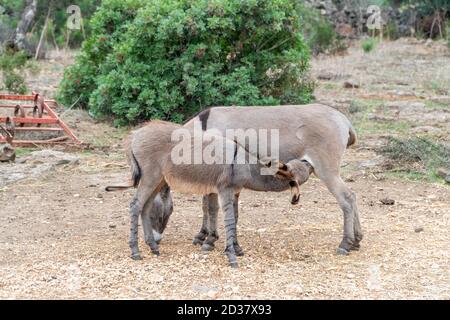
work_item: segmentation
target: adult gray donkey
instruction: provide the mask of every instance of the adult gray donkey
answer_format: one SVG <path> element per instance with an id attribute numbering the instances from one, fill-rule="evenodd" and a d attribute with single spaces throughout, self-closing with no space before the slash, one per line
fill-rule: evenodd
<path id="1" fill-rule="evenodd" d="M 346 149 L 356 143 L 356 134 L 350 122 L 341 112 L 322 104 L 311 104 L 307 105 L 299 105 L 263 107 L 215 107 L 204 110 L 185 124 L 184 127 L 193 128 L 196 124 L 201 126 L 202 130 L 216 129 L 224 135 L 231 129 L 241 133 L 237 138 L 248 129 L 259 130 L 277 130 L 279 134 L 279 160 L 286 163 L 294 159 L 305 160 L 311 164 L 317 177 L 323 181 L 328 189 L 334 196 L 343 212 L 344 218 L 343 238 L 337 250 L 337 254 L 348 254 L 350 250 L 358 250 L 363 236 L 360 223 L 355 193 L 348 188 L 340 177 L 340 168 L 343 155 Z M 202 244 L 202 250 L 211 250 L 218 237 L 216 224 L 218 207 L 219 209 L 217 194 L 208 194 L 203 196 L 203 223 L 200 231 L 194 238 L 194 244 Z M 248 143 L 246 138 L 243 143 L 246 150 L 250 152 L 256 152 L 258 157 L 264 157 L 261 152 L 271 148 L 271 142 L 267 141 L 267 146 L 260 148 L 263 142 L 259 141 L 257 148 Z M 243 253 L 236 240 L 235 249 L 237 254 L 242 255 Z M 235 198 L 235 221 L 238 216 L 237 208 L 238 194 Z"/>

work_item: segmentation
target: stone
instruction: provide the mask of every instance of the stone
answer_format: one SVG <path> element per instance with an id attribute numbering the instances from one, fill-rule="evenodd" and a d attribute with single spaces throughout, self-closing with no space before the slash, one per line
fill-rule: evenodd
<path id="1" fill-rule="evenodd" d="M 435 96 L 437 97 L 433 97 L 429 98 L 430 101 L 441 104 L 446 104 L 450 105 L 450 96 Z"/>
<path id="2" fill-rule="evenodd" d="M 450 183 L 450 170 L 445 169 L 443 168 L 439 168 L 436 173 L 439 177 L 443 178 L 447 183 Z"/>
<path id="3" fill-rule="evenodd" d="M 437 134 L 442 132 L 442 130 L 436 127 L 430 126 L 419 126 L 410 130 L 411 133 L 433 133 Z"/>
<path id="4" fill-rule="evenodd" d="M 15 151 L 13 147 L 10 144 L 6 143 L 0 145 L 0 162 L 14 162 L 16 157 Z"/>
<path id="5" fill-rule="evenodd" d="M 384 159 L 382 156 L 378 156 L 372 159 L 363 161 L 358 164 L 358 168 L 361 169 L 371 168 L 379 166 L 383 164 L 384 163 Z"/>
<path id="6" fill-rule="evenodd" d="M 380 199 L 380 202 L 384 205 L 393 205 L 395 204 L 395 200 L 388 198 L 382 198 L 384 199 Z"/>
<path id="7" fill-rule="evenodd" d="M 348 80 L 346 81 L 345 81 L 343 85 L 345 89 L 346 88 L 360 88 L 360 85 L 357 81 L 353 80 Z"/>
<path id="8" fill-rule="evenodd" d="M 423 227 L 417 227 L 413 230 L 417 233 L 419 233 L 425 230 L 424 229 Z"/>

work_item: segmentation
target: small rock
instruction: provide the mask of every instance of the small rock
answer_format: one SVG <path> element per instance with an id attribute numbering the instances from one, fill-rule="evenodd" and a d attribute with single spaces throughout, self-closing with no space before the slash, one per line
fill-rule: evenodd
<path id="1" fill-rule="evenodd" d="M 15 152 L 13 148 L 10 144 L 6 143 L 0 145 L 0 162 L 10 162 L 8 161 L 14 162 L 16 156 Z"/>
<path id="2" fill-rule="evenodd" d="M 419 233 L 425 230 L 424 229 L 423 227 L 417 227 L 413 230 L 417 233 Z"/>
<path id="3" fill-rule="evenodd" d="M 382 198 L 384 199 L 380 199 L 380 202 L 384 205 L 393 205 L 395 204 L 395 200 L 388 198 Z"/>
<path id="4" fill-rule="evenodd" d="M 109 228 L 116 228 L 116 225 L 114 224 L 109 224 Z"/>
<path id="5" fill-rule="evenodd" d="M 69 164 L 71 161 L 67 159 L 62 159 L 56 162 L 56 166 L 62 165 Z"/>
<path id="6" fill-rule="evenodd" d="M 351 279 L 355 278 L 355 275 L 350 273 L 350 274 L 347 275 L 347 278 Z"/>
<path id="7" fill-rule="evenodd" d="M 428 99 L 431 101 L 436 103 L 445 104 L 449 104 L 450 106 L 450 96 L 438 96 L 434 97 Z"/>
<path id="8" fill-rule="evenodd" d="M 425 108 L 427 106 L 424 103 L 420 102 L 414 102 L 410 104 L 410 106 L 412 109 L 416 109 L 421 110 Z"/>
<path id="9" fill-rule="evenodd" d="M 438 128 L 431 126 L 420 126 L 413 128 L 411 131 L 411 133 L 440 133 L 442 130 Z"/>
<path id="10" fill-rule="evenodd" d="M 317 79 L 322 80 L 333 80 L 331 79 L 335 78 L 335 74 L 332 73 L 328 71 L 324 71 L 320 73 L 319 73 L 317 77 Z"/>
<path id="11" fill-rule="evenodd" d="M 444 179 L 447 183 L 450 183 L 450 171 L 443 168 L 440 168 L 438 169 L 436 174 L 440 177 Z"/>
<path id="12" fill-rule="evenodd" d="M 79 194 L 75 194 L 72 196 L 76 197 L 80 197 L 80 195 Z"/>
<path id="13" fill-rule="evenodd" d="M 368 116 L 368 120 L 381 121 L 396 121 L 396 118 L 394 117 L 389 117 L 372 114 L 369 114 Z"/>
<path id="14" fill-rule="evenodd" d="M 358 168 L 362 169 L 367 168 L 372 168 L 377 166 L 381 166 L 384 162 L 384 158 L 382 156 L 378 156 L 372 159 L 361 162 L 358 164 Z"/>
<path id="15" fill-rule="evenodd" d="M 265 228 L 261 228 L 255 231 L 259 232 L 257 233 L 262 233 L 266 232 L 266 229 Z"/>
<path id="16" fill-rule="evenodd" d="M 96 198 L 103 198 L 103 194 L 99 193 L 96 195 Z"/>
<path id="17" fill-rule="evenodd" d="M 218 289 L 212 289 L 207 292 L 208 297 L 210 297 L 212 299 L 217 299 L 219 295 L 219 293 Z"/>
<path id="18" fill-rule="evenodd" d="M 343 88 L 359 88 L 360 86 L 361 85 L 357 82 L 353 80 L 348 80 L 346 81 L 345 81 L 343 86 L 345 87 Z"/>
<path id="19" fill-rule="evenodd" d="M 192 290 L 197 292 L 206 294 L 210 291 L 213 290 L 208 287 L 200 284 L 195 284 L 192 286 Z"/>

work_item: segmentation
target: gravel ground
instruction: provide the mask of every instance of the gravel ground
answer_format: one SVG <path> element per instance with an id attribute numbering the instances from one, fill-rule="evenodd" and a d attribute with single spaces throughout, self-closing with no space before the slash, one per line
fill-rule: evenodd
<path id="1" fill-rule="evenodd" d="M 372 54 L 363 54 L 358 44 L 349 49 L 349 55 L 341 57 L 322 57 L 313 61 L 313 75 L 317 77 L 326 70 L 331 76 L 331 80 L 320 80 L 316 96 L 347 113 L 355 101 L 369 100 L 370 114 L 358 117 L 366 122 L 356 124 L 360 131 L 358 145 L 346 153 L 343 165 L 343 177 L 357 194 L 364 234 L 361 250 L 346 256 L 337 256 L 334 252 L 342 237 L 342 214 L 335 200 L 318 179 L 312 178 L 303 186 L 300 206 L 289 205 L 289 193 L 259 193 L 247 191 L 242 192 L 238 235 L 246 256 L 239 258 L 240 268 L 231 270 L 223 253 L 223 224 L 219 225 L 220 238 L 215 251 L 206 254 L 190 243 L 201 225 L 201 196 L 174 194 L 175 209 L 160 247 L 161 257 L 153 257 L 141 239 L 142 261 L 131 261 L 127 241 L 129 229 L 128 207 L 133 191 L 106 193 L 102 190 L 105 185 L 124 181 L 128 175 L 128 169 L 119 148 L 119 142 L 126 132 L 93 122 L 85 113 L 73 110 L 65 114 L 64 119 L 82 139 L 98 147 L 97 151 L 81 152 L 76 155 L 79 161 L 70 165 L 57 165 L 37 176 L 32 175 L 30 165 L 0 165 L 1 177 L 8 170 L 16 170 L 22 179 L 14 182 L 4 182 L 0 188 L 0 298 L 65 299 L 69 298 L 112 299 L 122 298 L 143 299 L 199 298 L 204 299 L 349 299 L 353 298 L 372 299 L 450 299 L 450 188 L 441 182 L 415 182 L 383 172 L 383 160 L 373 151 L 383 143 L 385 134 L 408 134 L 419 132 L 448 143 L 450 136 L 448 105 L 429 103 L 438 98 L 445 102 L 449 95 L 449 56 L 443 45 L 426 46 L 415 41 L 402 40 L 380 44 Z M 70 55 L 63 62 L 43 64 L 44 71 L 40 78 L 29 80 L 35 90 L 43 89 L 50 98 L 56 87 L 66 60 L 72 61 Z M 343 81 L 358 81 L 360 89 L 343 89 Z M 394 200 L 394 205 L 385 205 L 379 200 Z M 109 155 L 103 152 L 105 146 L 111 149 Z M 393 127 L 399 121 L 405 124 L 398 128 Z M 41 84 L 41 77 L 52 79 Z"/>
<path id="2" fill-rule="evenodd" d="M 120 181 L 128 175 L 127 169 L 96 166 L 107 159 L 90 156 L 82 158 L 78 167 L 59 168 L 40 180 L 23 180 L 0 191 L 1 208 L 0 239 L 0 298 L 155 298 L 159 299 L 182 298 L 244 299 L 277 298 L 450 298 L 450 232 L 450 188 L 441 185 L 374 179 L 371 174 L 358 176 L 350 185 L 357 193 L 365 236 L 361 250 L 348 256 L 338 256 L 334 253 L 342 234 L 341 213 L 335 201 L 320 181 L 314 178 L 304 186 L 301 206 L 290 206 L 288 193 L 261 193 L 244 191 L 241 198 L 241 212 L 238 231 L 240 242 L 245 251 L 245 256 L 239 259 L 240 268 L 236 270 L 229 268 L 223 250 L 223 227 L 218 226 L 222 236 L 215 251 L 207 254 L 191 244 L 192 237 L 199 228 L 201 220 L 201 198 L 196 196 L 174 194 L 175 209 L 160 247 L 161 257 L 153 257 L 144 243 L 139 243 L 145 259 L 133 262 L 128 256 L 128 205 L 132 192 L 106 193 L 101 190 L 104 185 Z M 351 150 L 345 159 L 350 166 L 360 162 L 360 152 Z M 396 201 L 394 205 L 383 205 L 379 200 L 388 197 Z"/>

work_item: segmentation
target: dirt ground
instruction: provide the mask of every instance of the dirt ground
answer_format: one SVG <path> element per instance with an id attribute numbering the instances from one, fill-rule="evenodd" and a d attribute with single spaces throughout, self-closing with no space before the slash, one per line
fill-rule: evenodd
<path id="1" fill-rule="evenodd" d="M 382 43 L 373 53 L 364 54 L 358 44 L 350 48 L 347 56 L 319 57 L 313 61 L 313 75 L 318 78 L 317 99 L 341 109 L 351 117 L 359 134 L 359 143 L 345 154 L 342 176 L 357 194 L 364 235 L 361 251 L 344 256 L 335 255 L 335 250 L 342 237 L 342 214 L 335 200 L 316 177 L 302 187 L 301 205 L 289 205 L 289 193 L 261 193 L 244 191 L 241 196 L 238 236 L 245 253 L 239 260 L 240 268 L 231 270 L 223 253 L 223 224 L 219 225 L 220 239 L 214 252 L 204 253 L 190 242 L 201 225 L 201 197 L 174 193 L 174 212 L 160 246 L 161 256 L 153 257 L 141 239 L 142 261 L 131 261 L 127 241 L 129 229 L 128 205 L 133 192 L 104 193 L 104 185 L 125 181 L 129 173 L 119 144 L 127 129 L 117 130 L 105 124 L 95 124 L 85 113 L 78 111 L 67 112 L 64 117 L 82 139 L 99 147 L 92 151 L 77 152 L 78 162 L 72 165 L 58 166 L 40 176 L 23 179 L 0 187 L 0 298 L 66 299 L 70 298 L 195 299 L 415 299 L 450 299 L 450 187 L 439 180 L 413 180 L 383 171 L 380 157 L 374 150 L 385 142 L 383 136 L 419 134 L 447 143 L 450 139 L 450 103 L 445 102 L 450 96 L 450 56 L 441 43 L 429 46 L 409 39 Z M 45 74 L 51 66 L 59 76 L 65 62 L 43 65 Z M 343 89 L 344 81 L 356 81 L 361 88 Z M 394 205 L 383 205 L 379 200 L 387 197 L 396 201 Z M 51 95 L 57 83 L 45 85 Z M 34 79 L 35 90 L 39 90 L 39 81 Z M 7 170 L 9 165 L 0 164 L 0 170 Z"/>

